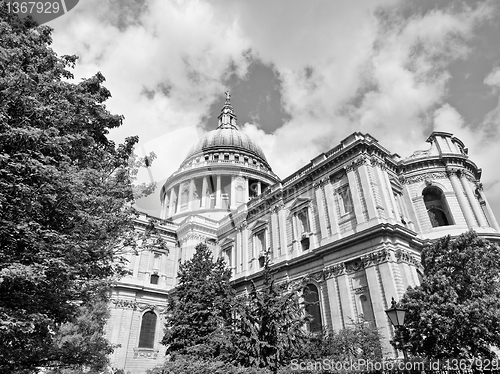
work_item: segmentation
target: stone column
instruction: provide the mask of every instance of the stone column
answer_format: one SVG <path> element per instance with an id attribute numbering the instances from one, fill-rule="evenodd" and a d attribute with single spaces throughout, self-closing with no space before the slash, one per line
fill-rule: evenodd
<path id="1" fill-rule="evenodd" d="M 248 202 L 249 198 L 249 181 L 248 177 L 244 176 L 244 189 L 245 205 Z"/>
<path id="2" fill-rule="evenodd" d="M 465 197 L 456 174 L 454 171 L 448 171 L 448 175 L 454 191 L 467 224 L 469 227 L 477 225 L 475 220 L 473 216 L 473 213 Z"/>
<path id="3" fill-rule="evenodd" d="M 241 272 L 242 270 L 242 250 L 241 252 L 242 246 L 242 236 L 241 227 L 239 227 L 238 226 L 236 235 L 235 252 L 235 260 L 234 258 L 235 264 L 235 274 Z"/>
<path id="4" fill-rule="evenodd" d="M 376 206 L 376 202 L 375 197 L 373 192 L 369 175 L 368 166 L 365 164 L 361 164 L 358 169 L 360 175 L 360 179 L 363 191 L 362 192 L 367 206 L 368 214 L 368 220 L 370 220 L 378 217 L 378 214 Z"/>
<path id="5" fill-rule="evenodd" d="M 343 320 L 340 301 L 339 295 L 337 287 L 337 279 L 333 276 L 326 280 L 327 291 L 328 293 L 328 297 L 330 305 L 330 309 L 332 328 L 334 330 L 339 330 L 344 328 Z"/>
<path id="6" fill-rule="evenodd" d="M 257 195 L 260 195 L 262 193 L 261 188 L 261 183 L 259 180 L 257 183 Z"/>
<path id="7" fill-rule="evenodd" d="M 486 221 L 483 213 L 478 201 L 471 188 L 469 182 L 464 173 L 461 173 L 460 178 L 461 182 L 466 194 L 475 216 L 480 227 L 486 227 L 489 225 Z"/>
<path id="8" fill-rule="evenodd" d="M 479 194 L 484 203 L 485 209 L 486 209 L 486 213 L 489 224 L 489 226 L 494 228 L 497 232 L 500 232 L 500 227 L 497 221 L 494 213 L 491 208 L 489 203 L 487 200 L 482 188 L 482 184 L 479 184 L 478 189 Z"/>
<path id="9" fill-rule="evenodd" d="M 338 286 L 340 297 L 341 310 L 343 318 L 344 328 L 351 324 L 351 319 L 355 321 L 356 317 L 354 307 L 352 300 L 351 284 L 348 276 L 345 272 L 337 277 Z"/>
<path id="10" fill-rule="evenodd" d="M 204 175 L 202 183 L 201 200 L 201 207 L 203 208 L 207 208 L 207 194 L 206 194 L 208 187 L 208 183 L 206 175 L 205 177 Z"/>
<path id="11" fill-rule="evenodd" d="M 195 209 L 195 201 L 194 197 L 195 185 L 194 179 L 190 179 L 189 184 L 189 193 L 188 210 L 190 211 Z"/>
<path id="12" fill-rule="evenodd" d="M 382 170 L 381 172 L 386 181 L 386 183 L 390 200 L 391 203 L 393 207 L 394 211 L 395 218 L 398 223 L 401 223 L 401 213 L 399 210 L 399 208 L 395 198 L 390 179 L 386 170 Z"/>
<path id="13" fill-rule="evenodd" d="M 365 261 L 365 272 L 371 299 L 376 326 L 382 337 L 382 348 L 384 354 L 395 354 L 395 351 L 392 347 L 389 342 L 392 338 L 392 329 L 388 320 L 385 310 L 387 310 L 389 305 L 385 299 L 390 295 L 384 289 L 379 278 L 379 272 L 376 263 L 371 261 Z M 397 299 L 397 294 L 393 296 Z"/>
<path id="14" fill-rule="evenodd" d="M 390 196 L 388 196 L 390 189 L 388 188 L 387 181 L 384 174 L 386 174 L 384 170 L 385 165 L 378 163 L 373 166 L 372 170 L 375 172 L 376 179 L 378 186 L 379 194 L 381 198 L 382 205 L 384 209 L 385 213 L 385 218 L 389 220 L 394 218 L 394 212 L 393 214 L 394 206 L 390 198 Z"/>
<path id="15" fill-rule="evenodd" d="M 222 207 L 221 202 L 221 197 L 222 199 L 221 192 L 221 175 L 218 174 L 217 176 L 216 193 L 216 197 L 215 208 L 220 208 Z"/>
<path id="16" fill-rule="evenodd" d="M 334 193 L 333 188 L 331 183 L 326 183 L 324 188 L 325 188 L 326 199 L 327 205 L 327 211 L 330 223 L 331 232 L 332 236 L 338 235 L 339 239 L 341 236 L 338 223 L 338 219 L 337 214 L 334 197 Z"/>
<path id="17" fill-rule="evenodd" d="M 278 245 L 279 238 L 278 237 L 278 230 L 279 232 L 278 226 L 279 222 L 278 221 L 278 212 L 279 206 L 275 206 L 271 211 L 270 228 L 270 232 L 272 248 L 272 258 L 276 258 L 279 256 Z"/>
<path id="18" fill-rule="evenodd" d="M 181 212 L 181 190 L 182 184 L 181 182 L 178 186 L 177 201 L 177 208 L 176 212 L 178 213 Z"/>
<path id="19" fill-rule="evenodd" d="M 422 227 L 421 229 L 420 223 L 417 216 L 415 207 L 414 207 L 412 199 L 410 195 L 410 191 L 409 187 L 406 183 L 403 188 L 403 204 L 405 208 L 406 208 L 408 213 L 408 218 L 411 220 L 412 224 L 408 227 L 411 229 L 418 232 L 422 232 Z M 411 207 L 411 210 L 407 209 Z"/>
<path id="20" fill-rule="evenodd" d="M 233 174 L 231 177 L 230 196 L 230 209 L 235 209 L 236 207 L 236 193 L 235 178 Z"/>
<path id="21" fill-rule="evenodd" d="M 280 210 L 278 212 L 278 217 L 279 233 L 280 237 L 279 239 L 280 251 L 280 255 L 287 254 L 287 245 L 286 222 L 286 211 L 283 205 Z"/>
<path id="22" fill-rule="evenodd" d="M 321 187 L 321 182 L 319 182 L 314 186 L 315 190 L 315 193 L 316 203 L 318 210 L 320 226 L 321 235 L 319 237 L 324 238 L 328 237 L 328 233 L 326 225 L 326 219 L 324 206 L 323 201 L 323 191 Z"/>
<path id="23" fill-rule="evenodd" d="M 175 213 L 176 206 L 177 201 L 175 201 L 175 187 L 172 187 L 170 191 L 170 197 L 169 204 L 170 204 L 169 208 L 169 212 L 168 216 L 170 217 L 174 215 Z"/>
<path id="24" fill-rule="evenodd" d="M 242 272 L 244 272 L 248 271 L 249 267 L 248 249 L 248 239 L 249 239 L 248 235 L 248 231 L 247 224 L 245 223 L 242 228 L 242 258 Z"/>
<path id="25" fill-rule="evenodd" d="M 358 187 L 356 181 L 355 173 L 354 168 L 350 167 L 346 169 L 348 180 L 349 187 L 351 192 L 351 195 L 353 202 L 355 214 L 357 224 L 359 225 L 365 221 L 363 214 L 363 209 L 362 202 L 360 198 L 362 191 L 358 191 Z"/>

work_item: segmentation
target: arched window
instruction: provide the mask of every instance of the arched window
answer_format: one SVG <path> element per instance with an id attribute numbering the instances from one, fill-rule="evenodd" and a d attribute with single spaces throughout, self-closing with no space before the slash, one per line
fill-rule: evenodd
<path id="1" fill-rule="evenodd" d="M 156 314 L 152 311 L 148 311 L 142 316 L 142 320 L 139 339 L 139 348 L 154 348 L 155 334 L 157 318 Z"/>
<path id="2" fill-rule="evenodd" d="M 433 227 L 437 227 L 450 225 L 452 221 L 451 221 L 450 217 L 449 210 L 445 197 L 442 191 L 438 188 L 434 186 L 430 186 L 425 188 L 422 194 L 425 206 L 427 210 L 430 221 Z"/>
<path id="3" fill-rule="evenodd" d="M 305 309 L 307 313 L 311 316 L 312 320 L 309 322 L 307 327 L 310 332 L 320 332 L 322 329 L 321 311 L 320 307 L 319 296 L 318 288 L 313 284 L 308 284 L 305 288 L 304 297 L 305 305 L 306 303 Z"/>

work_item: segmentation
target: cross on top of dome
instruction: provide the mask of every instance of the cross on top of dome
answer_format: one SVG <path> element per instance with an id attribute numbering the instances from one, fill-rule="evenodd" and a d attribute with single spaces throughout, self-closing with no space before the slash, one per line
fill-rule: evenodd
<path id="1" fill-rule="evenodd" d="M 236 130 L 238 130 L 236 123 L 237 118 L 234 112 L 234 110 L 230 102 L 231 95 L 229 91 L 226 91 L 225 94 L 226 95 L 225 102 L 218 117 L 218 125 L 217 129 L 222 128 L 226 128 Z"/>

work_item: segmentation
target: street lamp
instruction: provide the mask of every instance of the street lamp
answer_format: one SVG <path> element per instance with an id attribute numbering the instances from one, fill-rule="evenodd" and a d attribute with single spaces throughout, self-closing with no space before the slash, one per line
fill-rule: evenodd
<path id="1" fill-rule="evenodd" d="M 391 304 L 391 308 L 385 311 L 389 319 L 394 327 L 397 328 L 404 326 L 405 316 L 407 310 L 403 308 L 397 306 L 397 304 L 393 297 L 392 296 Z M 403 346 L 402 350 L 403 352 L 404 359 L 407 360 L 407 355 L 406 351 Z"/>

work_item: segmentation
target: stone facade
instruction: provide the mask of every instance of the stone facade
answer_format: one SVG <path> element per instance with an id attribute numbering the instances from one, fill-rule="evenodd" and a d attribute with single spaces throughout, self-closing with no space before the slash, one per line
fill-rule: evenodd
<path id="1" fill-rule="evenodd" d="M 422 248 L 432 239 L 446 235 L 458 235 L 472 228 L 485 238 L 499 241 L 500 229 L 480 184 L 481 171 L 469 158 L 464 144 L 450 133 L 434 132 L 428 139 L 430 148 L 403 159 L 387 150 L 368 134 L 354 133 L 328 152 L 320 154 L 304 167 L 281 181 L 273 172 L 260 148 L 237 129 L 235 114 L 228 97 L 220 115 L 218 128 L 209 133 L 194 146 L 181 166 L 166 182 L 161 192 L 162 216 L 157 221 L 162 234 L 169 245 L 169 251 L 144 252 L 128 256 L 131 275 L 119 281 L 113 292 L 108 337 L 112 343 L 121 344 L 112 357 L 112 365 L 135 374 L 143 373 L 164 360 L 165 348 L 159 343 L 163 335 L 163 322 L 167 291 L 175 287 L 178 264 L 192 257 L 195 246 L 200 242 L 207 243 L 215 255 L 223 257 L 232 270 L 235 287 L 242 292 L 249 288 L 251 281 L 259 282 L 265 256 L 270 256 L 273 266 L 279 267 L 278 280 L 316 286 L 319 303 L 316 325 L 326 329 L 343 329 L 360 317 L 379 329 L 383 337 L 384 352 L 388 357 L 397 354 L 389 343 L 394 331 L 384 311 L 389 308 L 391 298 L 400 299 L 408 286 L 418 286 L 421 275 L 419 258 Z M 138 221 L 138 230 L 146 228 L 147 216 Z"/>

